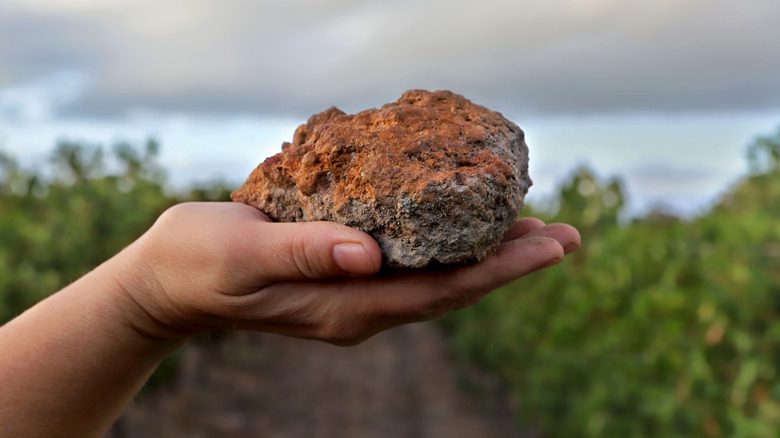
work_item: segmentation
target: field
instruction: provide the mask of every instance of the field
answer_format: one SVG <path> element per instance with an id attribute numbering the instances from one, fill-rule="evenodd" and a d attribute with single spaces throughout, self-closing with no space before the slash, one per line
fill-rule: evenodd
<path id="1" fill-rule="evenodd" d="M 516 421 L 549 436 L 772 436 L 780 427 L 780 318 L 780 135 L 757 139 L 746 151 L 752 171 L 733 184 L 715 205 L 695 217 L 682 219 L 661 210 L 638 217 L 625 217 L 626 192 L 618 178 L 604 179 L 585 168 L 575 169 L 561 185 L 556 196 L 543 205 L 529 206 L 522 214 L 571 223 L 580 229 L 585 245 L 563 265 L 527 277 L 492 294 L 474 306 L 440 320 L 460 367 L 483 370 L 499 378 L 514 401 Z M 0 155 L 0 322 L 4 322 L 104 260 L 142 233 L 167 206 L 186 200 L 225 200 L 229 189 L 219 182 L 172 193 L 156 157 L 158 145 L 152 140 L 141 147 L 120 143 L 108 149 L 90 145 L 63 143 L 55 147 L 50 164 L 32 170 L 18 166 L 12 157 Z M 177 371 L 175 364 L 161 369 L 152 382 L 164 382 Z"/>

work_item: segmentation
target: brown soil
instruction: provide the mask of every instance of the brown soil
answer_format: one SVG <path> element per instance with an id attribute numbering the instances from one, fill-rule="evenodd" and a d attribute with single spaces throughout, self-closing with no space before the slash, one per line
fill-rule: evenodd
<path id="1" fill-rule="evenodd" d="M 181 373 L 175 385 L 152 391 L 127 409 L 124 415 L 107 436 L 115 438 L 134 437 L 416 437 L 495 437 L 518 436 L 506 403 L 478 401 L 458 387 L 456 370 L 442 335 L 434 325 L 415 324 L 388 331 L 358 346 L 347 348 L 265 334 L 241 333 L 226 337 L 218 342 L 191 343 L 183 353 Z"/>

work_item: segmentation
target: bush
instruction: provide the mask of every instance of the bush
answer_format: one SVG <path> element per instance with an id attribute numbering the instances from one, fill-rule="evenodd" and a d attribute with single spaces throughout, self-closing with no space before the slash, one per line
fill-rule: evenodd
<path id="1" fill-rule="evenodd" d="M 551 220 L 573 223 L 583 232 L 584 246 L 563 265 L 529 276 L 494 293 L 476 305 L 443 320 L 461 361 L 496 373 L 504 379 L 518 403 L 518 416 L 523 424 L 537 428 L 546 436 L 774 436 L 780 428 L 780 383 L 776 377 L 780 363 L 780 173 L 776 162 L 750 166 L 757 171 L 740 182 L 710 211 L 687 222 L 658 211 L 622 224 L 619 220 L 622 192 L 619 181 L 602 182 L 587 170 L 579 170 L 561 188 Z M 758 154 L 753 146 L 750 155 L 766 160 L 778 159 L 774 149 Z M 773 149 L 778 142 L 759 142 Z"/>

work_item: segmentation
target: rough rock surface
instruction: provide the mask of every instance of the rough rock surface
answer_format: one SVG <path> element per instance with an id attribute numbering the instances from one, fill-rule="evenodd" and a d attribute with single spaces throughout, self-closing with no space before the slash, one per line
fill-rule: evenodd
<path id="1" fill-rule="evenodd" d="M 403 94 L 398 101 L 351 116 L 334 107 L 313 116 L 296 130 L 292 143 L 283 143 L 282 152 L 267 159 L 254 170 L 244 185 L 232 194 L 232 200 L 254 206 L 277 221 L 334 221 L 360 229 L 372 235 L 380 244 L 388 266 L 422 267 L 432 263 L 452 263 L 482 259 L 499 244 L 502 236 L 514 220 L 531 183 L 528 173 L 527 148 L 522 130 L 502 116 L 451 92 L 412 90 Z"/>

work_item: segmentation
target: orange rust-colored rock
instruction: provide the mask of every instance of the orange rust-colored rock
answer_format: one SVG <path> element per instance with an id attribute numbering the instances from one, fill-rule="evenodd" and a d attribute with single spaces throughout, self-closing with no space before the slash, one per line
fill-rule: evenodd
<path id="1" fill-rule="evenodd" d="M 404 93 L 398 101 L 350 116 L 334 107 L 313 116 L 296 130 L 292 143 L 283 143 L 282 152 L 267 159 L 254 170 L 244 185 L 232 194 L 232 200 L 255 206 L 277 221 L 334 221 L 358 228 L 372 235 L 382 247 L 386 261 L 390 266 L 422 267 L 432 263 L 453 263 L 481 259 L 500 242 L 502 236 L 514 220 L 531 183 L 528 173 L 527 148 L 522 130 L 502 116 L 451 92 L 413 90 Z"/>

